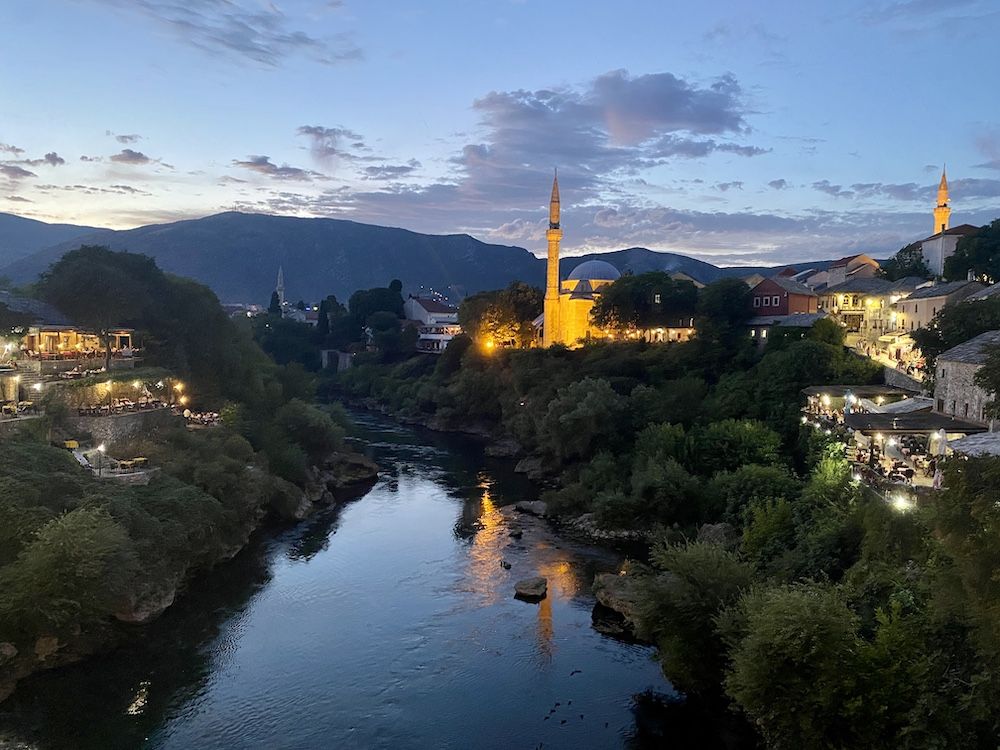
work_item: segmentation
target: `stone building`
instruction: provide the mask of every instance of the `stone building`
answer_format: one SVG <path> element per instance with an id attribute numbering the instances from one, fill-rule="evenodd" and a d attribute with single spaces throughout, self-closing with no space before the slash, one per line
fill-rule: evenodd
<path id="1" fill-rule="evenodd" d="M 975 374 L 985 362 L 992 346 L 1000 346 L 1000 331 L 991 331 L 979 335 L 939 355 L 936 362 L 935 410 L 940 413 L 984 424 L 988 421 L 985 412 L 986 405 L 992 400 L 990 395 L 973 381 Z"/>

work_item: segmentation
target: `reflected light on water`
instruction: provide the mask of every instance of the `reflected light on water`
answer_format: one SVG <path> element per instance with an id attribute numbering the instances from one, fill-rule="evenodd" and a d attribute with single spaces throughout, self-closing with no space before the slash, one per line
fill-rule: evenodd
<path id="1" fill-rule="evenodd" d="M 150 682 L 145 680 L 140 683 L 131 703 L 126 710 L 127 715 L 138 716 L 142 714 L 146 706 L 148 698 L 148 690 L 150 686 Z"/>
<path id="2" fill-rule="evenodd" d="M 479 474 L 479 487 L 482 491 L 479 507 L 477 532 L 473 535 L 469 558 L 469 573 L 476 592 L 481 598 L 481 604 L 488 605 L 496 603 L 505 593 L 501 584 L 507 584 L 509 577 L 501 565 L 503 558 L 503 552 L 509 541 L 507 521 L 500 509 L 494 503 L 491 494 L 491 481 L 487 475 Z"/>

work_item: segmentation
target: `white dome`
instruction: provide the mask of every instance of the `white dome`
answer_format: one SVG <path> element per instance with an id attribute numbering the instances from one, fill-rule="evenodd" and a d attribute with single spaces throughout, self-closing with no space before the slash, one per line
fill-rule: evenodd
<path id="1" fill-rule="evenodd" d="M 607 262 L 599 260 L 590 260 L 582 263 L 575 267 L 568 276 L 568 280 L 611 281 L 617 280 L 621 275 L 617 268 Z"/>

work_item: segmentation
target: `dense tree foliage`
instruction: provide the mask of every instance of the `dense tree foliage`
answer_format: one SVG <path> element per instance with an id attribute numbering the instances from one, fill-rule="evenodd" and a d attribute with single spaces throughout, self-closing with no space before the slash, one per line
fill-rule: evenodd
<path id="1" fill-rule="evenodd" d="M 990 283 L 1000 282 L 1000 219 L 996 219 L 988 225 L 982 227 L 976 232 L 959 239 L 954 254 L 944 260 L 944 277 L 949 280 L 965 280 L 971 270 L 974 277 Z"/>
<path id="2" fill-rule="evenodd" d="M 459 308 L 459 322 L 466 334 L 482 344 L 489 342 L 495 346 L 524 348 L 530 346 L 534 339 L 533 321 L 542 313 L 543 295 L 541 290 L 523 282 L 515 281 L 503 290 L 477 293 L 464 299 Z"/>
<path id="3" fill-rule="evenodd" d="M 882 263 L 878 272 L 879 276 L 891 281 L 896 281 L 906 277 L 914 277 L 927 279 L 933 276 L 924 261 L 921 242 L 915 242 L 903 247 L 889 259 Z"/>
<path id="4" fill-rule="evenodd" d="M 678 319 L 694 317 L 699 292 L 692 282 L 685 280 L 676 281 L 666 272 L 656 271 L 636 275 L 626 274 L 603 289 L 590 315 L 595 325 L 622 334 L 669 326 L 677 326 Z"/>
<path id="5" fill-rule="evenodd" d="M 987 331 L 1000 330 L 1000 297 L 991 297 L 986 299 L 972 302 L 961 302 L 944 306 L 934 317 L 928 327 L 916 330 L 911 335 L 927 361 L 927 372 L 933 376 L 935 362 L 938 355 L 951 348 Z"/>

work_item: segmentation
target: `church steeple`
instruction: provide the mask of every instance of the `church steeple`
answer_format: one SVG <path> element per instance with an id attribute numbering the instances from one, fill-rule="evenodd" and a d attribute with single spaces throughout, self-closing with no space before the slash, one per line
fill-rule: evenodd
<path id="1" fill-rule="evenodd" d="M 279 300 L 279 304 L 283 305 L 285 301 L 285 287 L 284 283 L 283 270 L 281 266 L 279 266 L 276 282 L 275 291 L 278 295 Z"/>
<path id="2" fill-rule="evenodd" d="M 946 168 L 943 168 L 941 179 L 937 191 L 937 202 L 934 211 L 934 234 L 948 230 L 949 226 L 950 213 L 948 185 L 946 174 Z"/>
<path id="3" fill-rule="evenodd" d="M 549 224 L 550 229 L 560 229 L 560 202 L 557 169 L 554 175 L 550 201 Z"/>

